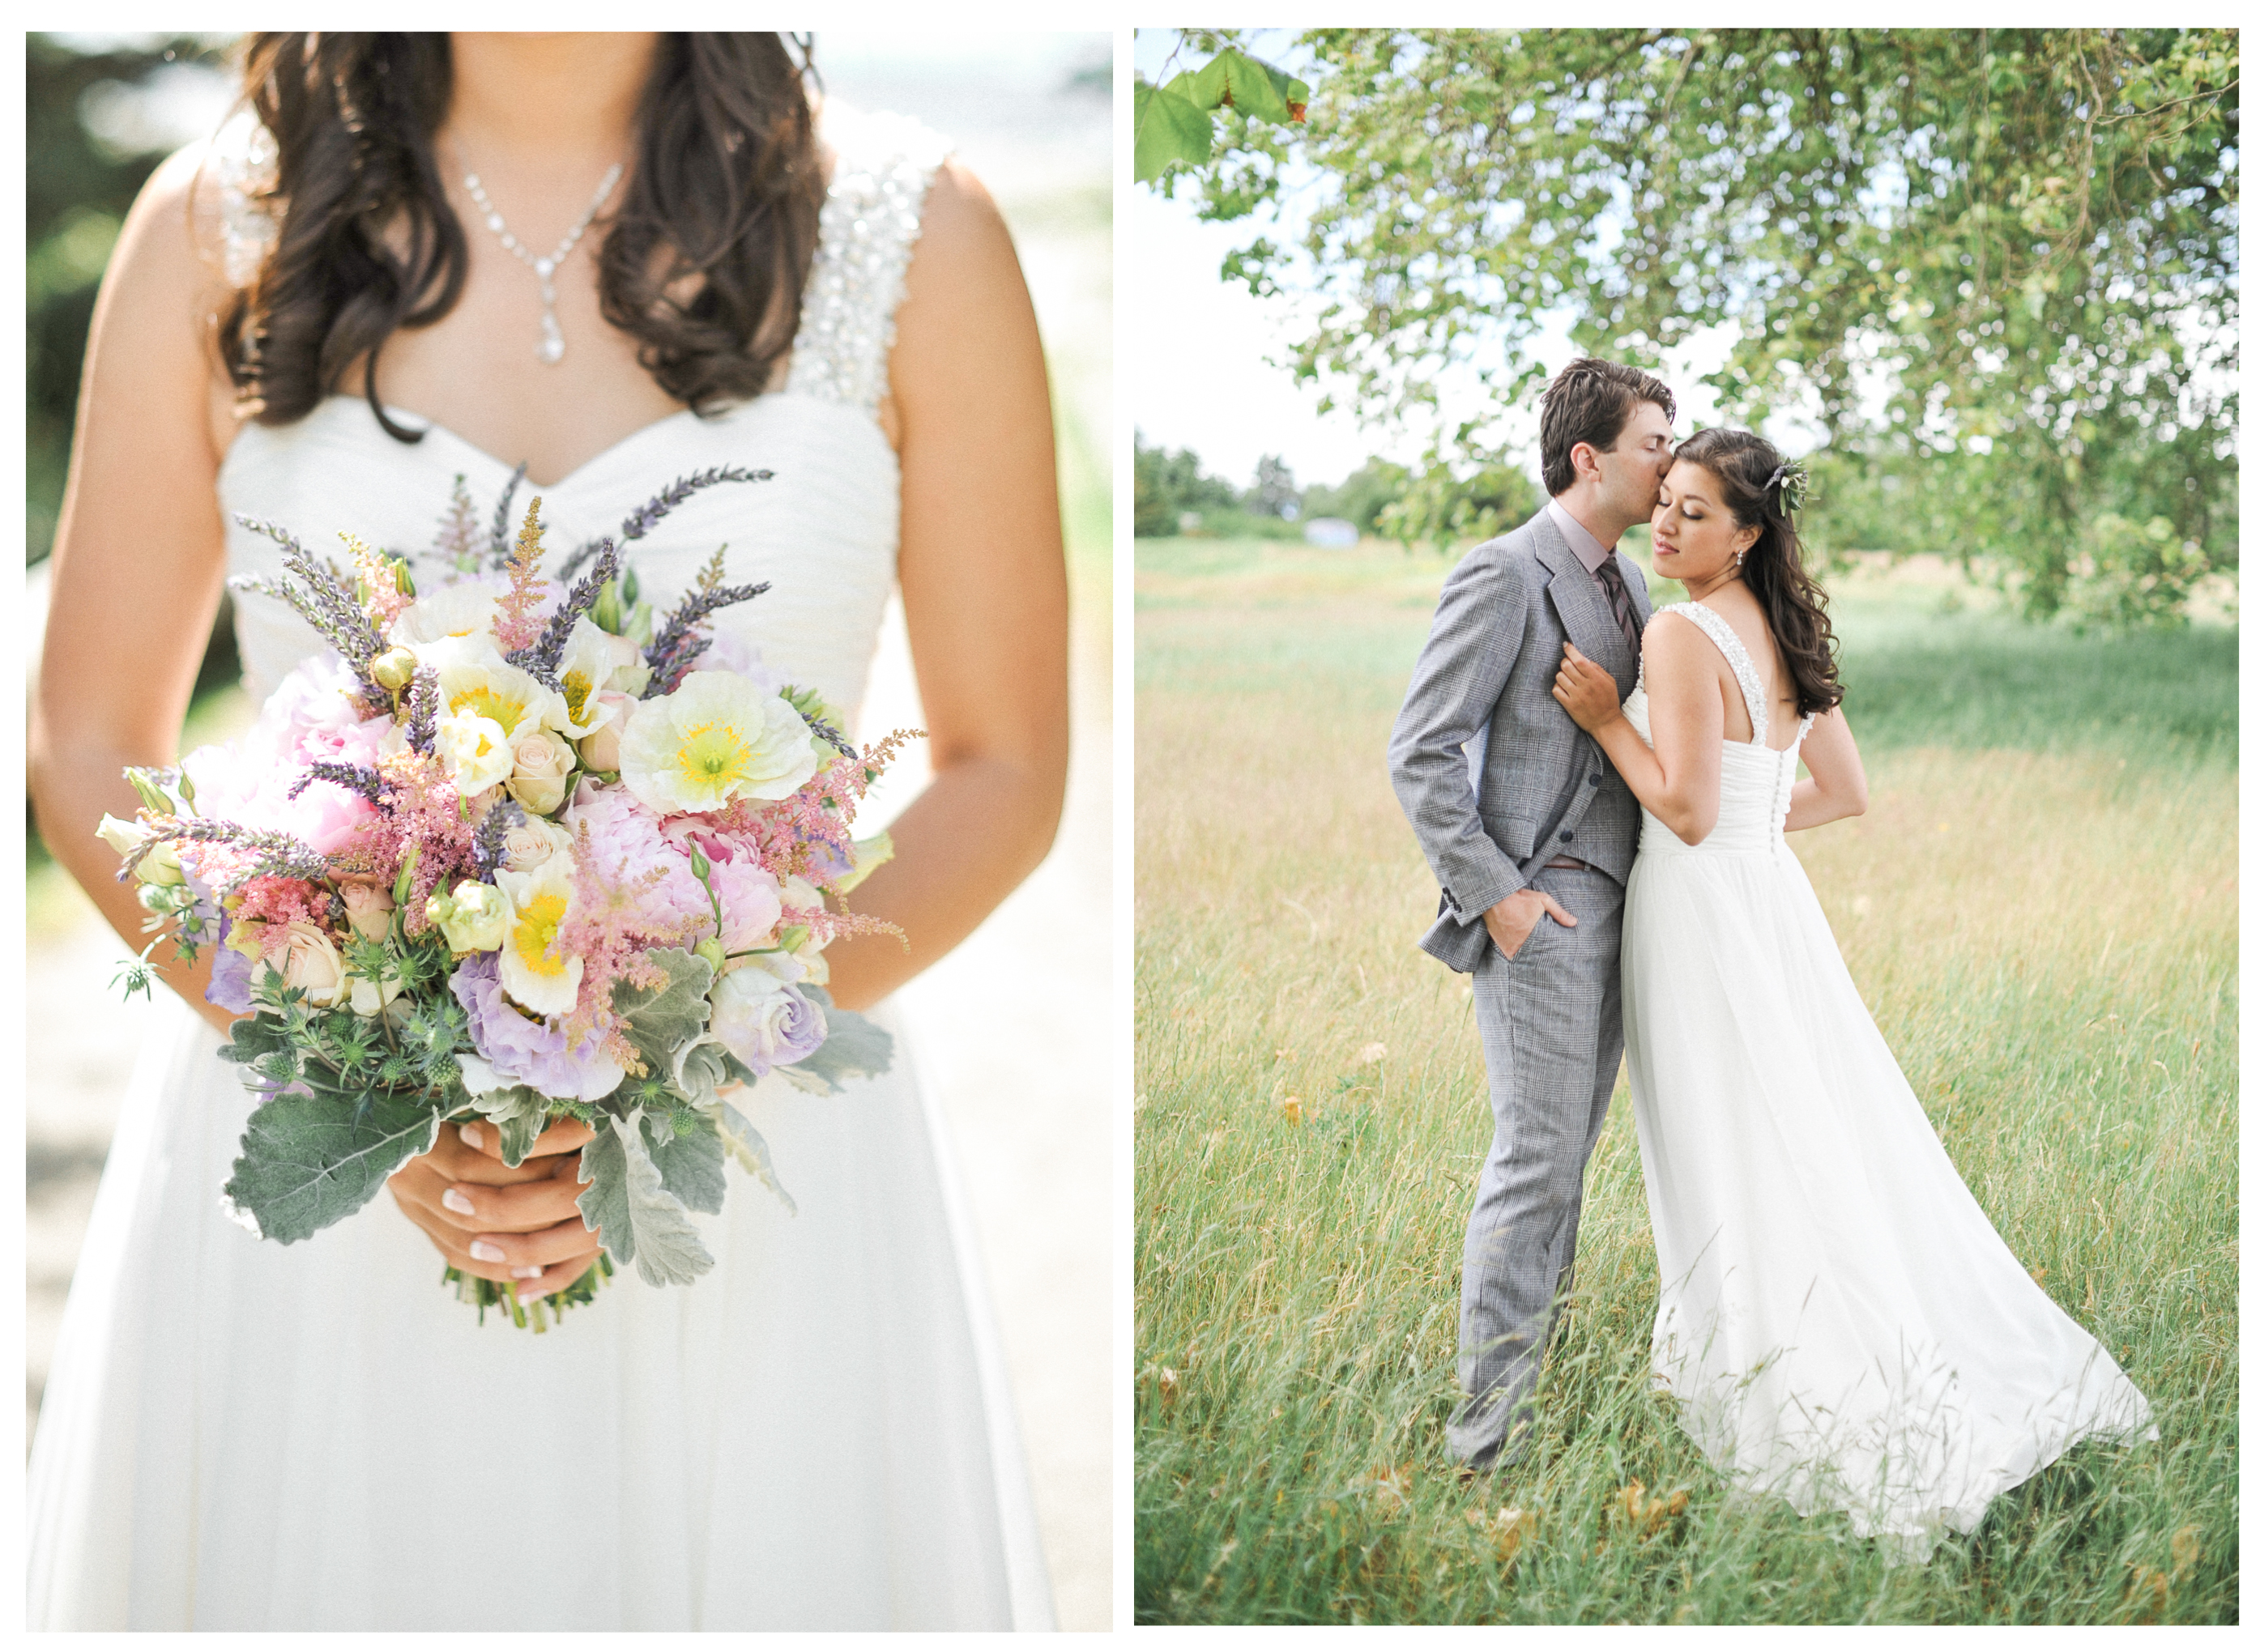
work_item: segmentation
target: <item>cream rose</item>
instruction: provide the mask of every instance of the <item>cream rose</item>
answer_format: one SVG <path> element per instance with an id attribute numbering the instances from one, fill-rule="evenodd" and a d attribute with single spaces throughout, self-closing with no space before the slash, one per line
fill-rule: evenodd
<path id="1" fill-rule="evenodd" d="M 638 702 L 627 694 L 609 692 L 599 694 L 597 704 L 602 719 L 594 730 L 581 741 L 579 748 L 583 761 L 593 771 L 617 772 L 620 765 L 621 735 Z"/>
<path id="2" fill-rule="evenodd" d="M 302 920 L 290 922 L 284 930 L 286 938 L 281 954 L 282 982 L 286 988 L 303 989 L 309 1002 L 321 1008 L 334 1008 L 347 994 L 347 973 L 342 958 L 328 934 L 314 923 Z"/>
<path id="3" fill-rule="evenodd" d="M 355 935 L 366 941 L 383 941 L 390 932 L 395 903 L 390 893 L 374 886 L 347 883 L 341 891 L 347 911 L 348 922 Z"/>
<path id="4" fill-rule="evenodd" d="M 569 853 L 573 842 L 572 831 L 547 821 L 535 818 L 506 831 L 504 837 L 504 868 L 514 872 L 530 872 L 547 864 L 552 857 Z"/>
<path id="5" fill-rule="evenodd" d="M 511 796 L 533 815 L 547 815 L 561 806 L 576 761 L 573 748 L 560 736 L 545 729 L 522 734 L 511 746 L 512 773 L 507 783 Z"/>

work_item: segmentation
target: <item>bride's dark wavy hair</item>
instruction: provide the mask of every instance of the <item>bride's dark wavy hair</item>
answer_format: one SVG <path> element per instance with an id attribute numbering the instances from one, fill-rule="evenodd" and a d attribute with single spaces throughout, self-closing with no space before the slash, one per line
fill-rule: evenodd
<path id="1" fill-rule="evenodd" d="M 453 58 L 443 33 L 254 33 L 246 39 L 242 97 L 276 142 L 279 232 L 253 281 L 233 296 L 218 319 L 219 346 L 244 414 L 270 426 L 295 422 L 340 387 L 352 363 L 366 359 L 366 396 L 382 427 L 398 440 L 419 438 L 385 417 L 378 386 L 378 357 L 396 328 L 427 326 L 447 315 L 459 299 L 468 269 L 464 229 L 446 198 L 432 142 L 451 99 Z M 598 254 L 600 307 L 605 320 L 638 340 L 638 360 L 666 392 L 704 415 L 760 392 L 792 342 L 817 234 L 824 185 L 804 76 L 812 72 L 807 42 L 798 40 L 799 61 L 778 33 L 672 33 L 662 37 L 637 112 L 634 161 Z"/>
<path id="2" fill-rule="evenodd" d="M 1799 715 L 1827 712 L 1844 698 L 1835 658 L 1836 644 L 1823 590 L 1804 567 L 1801 545 L 1792 516 L 1784 507 L 1780 474 L 1785 467 L 1784 456 L 1766 439 L 1749 431 L 1715 428 L 1701 431 L 1675 450 L 1673 461 L 1696 464 L 1718 481 L 1724 503 L 1740 527 L 1757 527 L 1760 536 L 1743 555 L 1740 577 L 1759 602 L 1794 685 Z"/>

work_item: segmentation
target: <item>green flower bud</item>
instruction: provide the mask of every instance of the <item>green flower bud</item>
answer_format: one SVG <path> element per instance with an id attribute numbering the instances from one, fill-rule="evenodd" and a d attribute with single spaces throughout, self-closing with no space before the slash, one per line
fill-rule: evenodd
<path id="1" fill-rule="evenodd" d="M 418 661 L 412 652 L 404 647 L 395 647 L 376 657 L 369 667 L 371 679 L 383 687 L 396 693 L 404 690 L 413 681 Z"/>
<path id="2" fill-rule="evenodd" d="M 699 942 L 694 950 L 697 956 L 707 961 L 719 976 L 727 964 L 726 955 L 719 940 L 711 936 Z"/>

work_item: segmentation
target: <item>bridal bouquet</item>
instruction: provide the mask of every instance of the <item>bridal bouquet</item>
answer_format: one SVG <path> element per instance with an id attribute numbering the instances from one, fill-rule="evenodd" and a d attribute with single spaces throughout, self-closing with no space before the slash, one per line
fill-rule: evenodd
<path id="1" fill-rule="evenodd" d="M 818 1093 L 889 1065 L 885 1032 L 829 1002 L 823 947 L 835 936 L 892 928 L 828 907 L 889 853 L 886 839 L 850 837 L 856 804 L 909 733 L 859 753 L 816 693 L 777 681 L 753 660 L 716 669 L 705 622 L 769 587 L 725 585 L 720 551 L 673 612 L 657 623 L 610 538 L 575 554 L 589 571 L 567 590 L 543 579 L 539 498 L 510 545 L 507 493 L 484 549 L 460 481 L 425 589 L 405 560 L 346 538 L 351 566 L 318 560 L 281 528 L 243 519 L 283 545 L 288 578 L 233 583 L 290 603 L 333 648 L 290 673 L 240 739 L 191 752 L 176 769 L 127 771 L 144 805 L 131 823 L 105 816 L 101 831 L 183 959 L 216 947 L 210 999 L 243 1015 L 225 1050 L 259 1096 L 223 1200 L 229 1214 L 261 1235 L 291 1243 L 354 1212 L 450 1121 L 487 1120 L 515 1166 L 547 1123 L 569 1115 L 597 1131 L 580 1154 L 580 1208 L 610 1254 L 555 1302 L 586 1301 L 616 1257 L 653 1284 L 688 1284 L 713 1265 L 688 1214 L 720 1210 L 728 1157 L 784 1199 L 762 1140 L 725 1093 L 773 1073 Z M 631 539 L 698 487 L 767 475 L 726 468 L 681 480 L 622 525 Z M 449 1270 L 461 1295 L 545 1329 L 540 1304 Z"/>

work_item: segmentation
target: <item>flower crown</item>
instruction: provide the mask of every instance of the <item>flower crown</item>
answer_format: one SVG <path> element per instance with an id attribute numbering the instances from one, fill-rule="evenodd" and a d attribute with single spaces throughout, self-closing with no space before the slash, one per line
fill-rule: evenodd
<path id="1" fill-rule="evenodd" d="M 1778 506 L 1784 515 L 1792 517 L 1802 513 L 1810 485 L 1810 474 L 1803 461 L 1785 461 L 1775 469 L 1762 488 L 1762 493 L 1770 493 L 1778 486 L 1780 489 Z"/>

